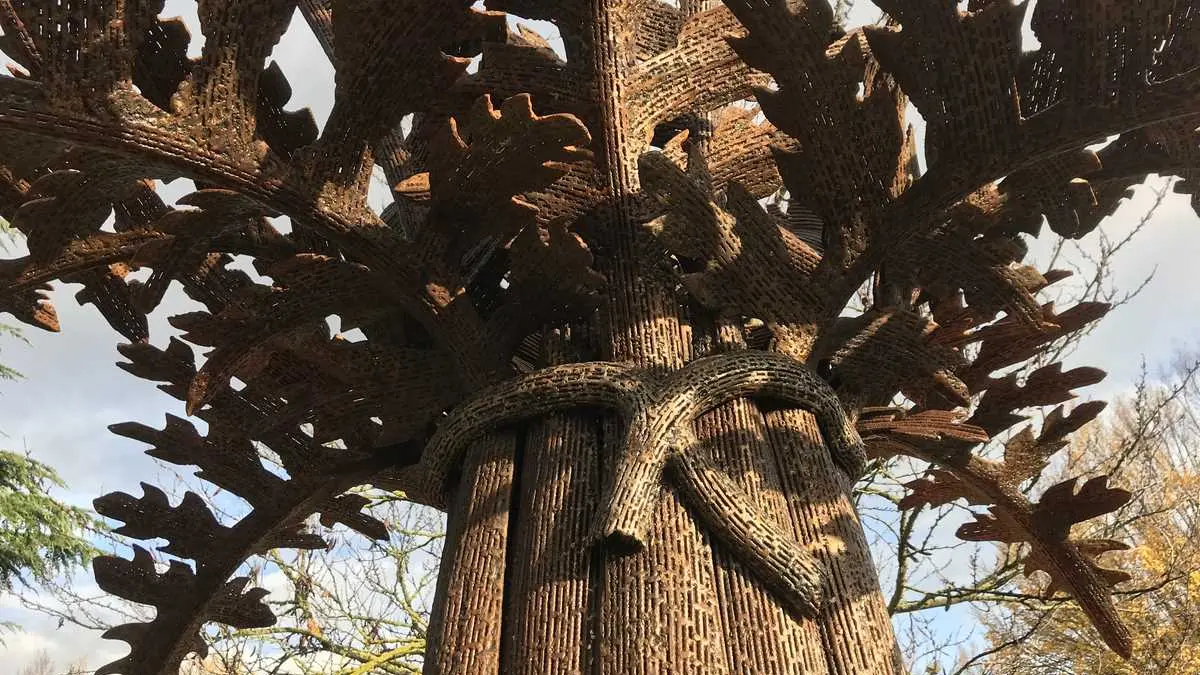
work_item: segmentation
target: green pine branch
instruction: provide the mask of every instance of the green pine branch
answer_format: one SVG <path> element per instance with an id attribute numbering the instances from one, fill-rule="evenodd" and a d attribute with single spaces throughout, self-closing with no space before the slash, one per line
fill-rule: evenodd
<path id="1" fill-rule="evenodd" d="M 77 566 L 84 566 L 98 551 L 82 537 L 85 532 L 97 524 L 87 510 L 66 504 L 49 495 L 53 487 L 66 487 L 52 467 L 21 454 L 0 450 L 0 590 L 10 590 L 17 584 L 28 587 L 33 583 L 45 583 Z"/>

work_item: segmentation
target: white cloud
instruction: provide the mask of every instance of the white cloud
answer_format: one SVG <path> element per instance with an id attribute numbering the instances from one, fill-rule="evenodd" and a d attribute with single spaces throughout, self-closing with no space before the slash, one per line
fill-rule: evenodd
<path id="1" fill-rule="evenodd" d="M 17 632 L 4 634 L 3 661 L 6 672 L 19 673 L 22 668 L 31 663 L 44 651 L 48 654 L 57 666 L 63 669 L 77 663 L 84 664 L 89 670 L 123 657 L 128 651 L 127 645 L 123 642 L 100 639 L 99 633 L 68 624 L 60 628 L 48 620 L 22 620 L 24 629 Z"/>
<path id="2" fill-rule="evenodd" d="M 255 585 L 262 588 L 269 592 L 266 600 L 272 602 L 281 602 L 286 601 L 293 597 L 294 591 L 294 586 L 282 571 L 276 570 L 261 575 Z"/>

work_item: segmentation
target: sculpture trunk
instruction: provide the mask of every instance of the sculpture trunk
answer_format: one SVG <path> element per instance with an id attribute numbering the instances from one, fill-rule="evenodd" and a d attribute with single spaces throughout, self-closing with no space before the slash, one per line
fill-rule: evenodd
<path id="1" fill-rule="evenodd" d="M 587 537 L 608 464 L 603 438 L 622 437 L 605 421 L 584 413 L 549 416 L 516 433 L 496 434 L 477 445 L 469 457 L 453 508 L 431 629 L 426 669 L 427 674 L 540 673 L 863 673 L 897 673 L 893 635 L 859 521 L 848 496 L 849 483 L 821 445 L 811 415 L 800 411 L 763 412 L 750 402 L 738 401 L 705 415 L 696 431 L 712 446 L 722 468 L 756 499 L 761 509 L 808 546 L 827 569 L 827 603 L 816 619 L 790 615 L 706 534 L 669 488 L 662 492 L 646 549 L 632 554 L 589 545 Z"/>
<path id="2" fill-rule="evenodd" d="M 737 401 L 709 413 L 694 431 L 711 445 L 716 461 L 758 501 L 761 511 L 808 546 L 828 570 L 828 604 L 816 619 L 790 615 L 701 527 L 669 486 L 660 490 L 645 548 L 632 554 L 609 543 L 594 545 L 588 535 L 624 436 L 617 417 L 582 413 L 554 415 L 520 430 L 483 439 L 468 456 L 452 511 L 433 617 L 426 669 L 427 674 L 540 673 L 802 673 L 893 674 L 895 642 L 860 524 L 848 497 L 849 481 L 834 464 L 810 415 L 799 411 L 763 413 L 748 401 Z M 653 269 L 644 252 L 650 245 L 631 211 L 638 186 L 637 160 L 646 142 L 627 126 L 623 83 L 632 53 L 624 3 L 594 0 L 585 57 L 591 66 L 602 115 L 595 145 L 612 199 L 596 216 L 606 252 L 597 252 L 596 267 L 609 279 L 606 304 L 593 328 L 593 345 L 606 359 L 675 370 L 697 357 L 693 338 L 717 328 L 690 325 L 674 291 L 674 279 Z M 690 2 L 684 12 L 702 12 L 709 3 Z"/>

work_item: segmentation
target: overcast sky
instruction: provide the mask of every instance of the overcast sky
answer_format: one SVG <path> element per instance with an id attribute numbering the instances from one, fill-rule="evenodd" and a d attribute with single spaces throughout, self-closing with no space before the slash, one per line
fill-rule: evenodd
<path id="1" fill-rule="evenodd" d="M 10 449 L 28 449 L 35 457 L 56 467 L 71 487 L 61 495 L 73 503 L 89 506 L 94 497 L 116 489 L 140 495 L 139 481 L 153 482 L 163 471 L 143 453 L 144 445 L 108 433 L 108 424 L 133 420 L 161 428 L 164 413 L 183 415 L 182 405 L 157 390 L 153 383 L 130 376 L 116 367 L 118 337 L 91 306 L 80 308 L 72 298 L 78 286 L 59 284 L 54 298 L 64 330 L 56 335 L 28 328 L 29 347 L 9 337 L 0 340 L 0 361 L 26 375 L 26 380 L 0 383 L 0 425 Z M 1200 223 L 1182 196 L 1170 195 L 1156 212 L 1146 230 L 1122 252 L 1110 283 L 1118 288 L 1132 288 L 1153 272 L 1155 276 L 1145 293 L 1110 316 L 1083 344 L 1067 365 L 1094 365 L 1109 371 L 1109 380 L 1084 392 L 1084 398 L 1104 398 L 1130 389 L 1143 356 L 1154 366 L 1168 360 L 1174 350 L 1191 346 L 1200 323 L 1200 295 L 1192 291 L 1194 256 L 1200 249 Z M 26 631 L 7 638 L 2 667 L 17 670 L 43 648 L 63 665 L 83 656 L 93 668 L 123 654 L 123 644 L 100 640 L 97 635 L 68 627 L 58 630 L 51 622 L 16 607 L 11 598 L 0 597 L 0 619 L 24 623 Z M 304 22 L 297 16 L 275 55 L 295 90 L 291 107 L 309 106 L 322 124 L 332 105 L 332 70 Z M 174 286 L 151 320 L 151 342 L 162 347 L 174 332 L 164 317 L 198 308 Z M 1104 227 L 1115 239 L 1143 216 L 1153 202 L 1152 188 L 1143 187 Z M 198 38 L 193 0 L 168 0 L 165 16 L 184 15 Z M 174 199 L 192 188 L 185 180 L 163 188 L 164 197 Z M 875 19 L 877 11 L 860 6 L 852 24 Z M 1044 260 L 1049 238 L 1034 243 L 1034 259 Z M 87 574 L 80 581 L 95 587 Z M 8 255 L 21 253 L 19 244 Z"/>

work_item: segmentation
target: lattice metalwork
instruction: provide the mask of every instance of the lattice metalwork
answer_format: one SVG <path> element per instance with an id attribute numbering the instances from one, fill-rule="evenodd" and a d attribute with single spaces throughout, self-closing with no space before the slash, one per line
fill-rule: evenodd
<path id="1" fill-rule="evenodd" d="M 963 539 L 1031 543 L 1028 570 L 1044 570 L 1080 603 L 1113 650 L 1127 655 L 1132 643 L 1108 596 L 1125 575 L 1096 561 L 1119 542 L 1073 539 L 1071 524 L 1109 512 L 1130 498 L 1100 477 L 1053 486 L 1034 504 L 1018 490 L 1102 405 L 1060 406 L 1104 373 L 1047 365 L 1023 381 L 993 375 L 1105 315 L 1106 307 L 1089 302 L 1061 311 L 1036 296 L 1065 275 L 1024 266 L 1021 233 L 1036 232 L 1045 216 L 1055 232 L 1076 238 L 1089 232 L 1149 172 L 1181 176 L 1175 188 L 1200 200 L 1200 2 L 1040 0 L 1031 11 L 1040 49 L 1022 51 L 1020 25 L 1028 7 L 1005 0 L 877 0 L 889 21 L 845 33 L 824 1 L 744 0 L 674 5 L 652 0 L 488 0 L 481 9 L 468 0 L 199 0 L 204 52 L 188 58 L 189 31 L 154 0 L 0 0 L 0 49 L 22 66 L 0 81 L 0 214 L 28 238 L 29 256 L 0 261 L 0 308 L 29 325 L 59 330 L 46 285 L 55 278 L 84 285 L 77 300 L 92 304 L 126 340 L 122 367 L 183 401 L 208 430 L 171 416 L 162 430 L 131 423 L 112 426 L 165 462 L 200 467 L 198 476 L 246 500 L 252 511 L 237 523 L 220 523 L 195 494 L 175 506 L 157 489 L 100 497 L 95 506 L 135 539 L 163 538 L 176 562 L 160 573 L 147 552 L 95 562 L 102 589 L 159 610 L 153 622 L 112 628 L 133 650 L 98 673 L 166 674 L 203 645 L 200 630 L 210 620 L 245 628 L 273 623 L 261 591 L 232 576 L 245 559 L 276 547 L 320 548 L 324 541 L 300 527 L 313 512 L 375 538 L 387 534 L 347 489 L 367 482 L 397 488 L 428 504 L 449 507 L 464 450 L 488 430 L 558 410 L 595 406 L 619 411 L 627 430 L 589 540 L 601 546 L 644 544 L 653 495 L 671 484 L 698 519 L 787 607 L 802 615 L 820 604 L 821 567 L 711 460 L 692 428 L 698 416 L 738 397 L 814 411 L 829 449 L 851 475 L 867 455 L 909 454 L 939 465 L 933 477 L 913 483 L 909 503 L 969 502 L 989 509 L 958 532 Z M 269 56 L 298 8 L 337 67 L 334 109 L 322 129 L 307 111 L 289 109 L 290 85 Z M 159 350 L 148 343 L 147 319 L 174 281 L 207 310 L 171 318 L 186 342 L 211 349 L 199 369 L 184 340 Z M 723 325 L 720 353 L 695 360 L 645 348 L 672 341 L 662 321 Z M 1027 427 L 1007 443 L 1003 462 L 983 459 L 971 450 L 1027 419 L 1025 408 L 1057 405 L 1037 432 Z M 543 346 L 570 326 L 589 326 L 608 340 L 577 342 L 565 364 Z M 366 204 L 373 166 L 382 166 L 398 200 L 380 218 Z M 565 61 L 541 37 L 508 19 L 551 20 L 563 34 Z M 172 206 L 155 195 L 153 180 L 193 179 L 198 189 Z M 927 122 L 924 175 L 904 112 L 911 100 Z M 840 317 L 849 297 L 874 278 L 873 304 L 862 316 Z M 368 337 L 357 343 L 329 337 L 324 318 L 334 313 Z M 228 267 L 233 255 L 252 256 L 270 286 Z M 263 468 L 259 444 L 282 460 L 287 478 Z M 835 387 L 818 378 L 805 362 L 836 369 Z M 284 236 L 268 218 L 289 215 L 295 230 Z M 1120 137 L 1098 152 L 1084 147 L 1112 133 Z M 153 270 L 144 284 L 126 278 L 141 267 Z M 764 202 L 785 187 L 789 200 Z M 886 408 L 898 392 L 910 403 Z"/>

